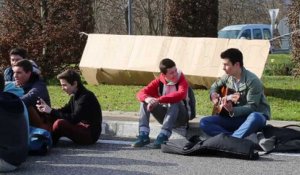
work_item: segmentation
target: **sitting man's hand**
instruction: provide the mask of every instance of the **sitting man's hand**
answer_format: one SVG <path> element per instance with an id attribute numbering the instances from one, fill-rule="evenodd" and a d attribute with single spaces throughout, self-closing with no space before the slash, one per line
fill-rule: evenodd
<path id="1" fill-rule="evenodd" d="M 36 106 L 39 111 L 42 112 L 49 114 L 51 112 L 52 108 L 48 106 L 44 100 L 40 98 L 39 97 L 39 101 L 38 99 L 37 102 Z"/>
<path id="2" fill-rule="evenodd" d="M 215 106 L 216 105 L 219 103 L 220 95 L 218 93 L 214 92 L 212 93 L 211 94 L 211 100 Z"/>
<path id="3" fill-rule="evenodd" d="M 236 104 L 238 103 L 240 97 L 240 93 L 237 92 L 231 95 L 231 101 Z"/>
<path id="4" fill-rule="evenodd" d="M 150 99 L 152 100 L 149 100 L 147 107 L 148 112 L 149 111 L 152 111 L 159 103 L 158 99 L 154 98 Z"/>
<path id="5" fill-rule="evenodd" d="M 232 101 L 227 101 L 226 98 L 227 97 L 223 98 L 226 100 L 222 100 L 222 107 L 223 107 L 229 112 L 229 116 L 232 117 L 233 117 L 234 113 L 233 115 L 233 106 Z"/>

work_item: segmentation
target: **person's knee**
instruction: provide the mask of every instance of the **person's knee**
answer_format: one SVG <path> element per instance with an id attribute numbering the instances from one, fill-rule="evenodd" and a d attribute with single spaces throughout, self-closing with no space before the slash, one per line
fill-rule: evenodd
<path id="1" fill-rule="evenodd" d="M 148 103 L 144 102 L 140 102 L 140 112 L 145 111 L 147 111 L 147 107 Z"/>
<path id="2" fill-rule="evenodd" d="M 55 131 L 59 130 L 64 127 L 67 121 L 63 119 L 57 119 L 53 124 L 53 131 Z"/>
<path id="3" fill-rule="evenodd" d="M 172 108 L 170 107 L 179 108 L 181 104 L 181 103 L 180 102 L 178 103 L 173 103 L 171 104 L 170 102 L 169 107 Z"/>
<path id="4" fill-rule="evenodd" d="M 179 103 L 175 103 L 171 104 L 168 104 L 167 111 L 167 113 L 172 113 L 178 115 L 178 114 L 180 107 L 181 104 Z"/>
<path id="5" fill-rule="evenodd" d="M 201 119 L 199 123 L 199 127 L 203 130 L 207 129 L 209 126 L 211 122 L 210 121 L 208 117 L 205 117 Z"/>
<path id="6" fill-rule="evenodd" d="M 149 104 L 145 102 L 140 102 L 140 105 L 141 107 L 146 106 Z"/>
<path id="7" fill-rule="evenodd" d="M 255 125 L 262 126 L 264 126 L 266 123 L 266 119 L 262 114 L 257 112 L 255 112 L 251 113 L 248 117 L 248 120 L 253 123 L 255 123 Z"/>

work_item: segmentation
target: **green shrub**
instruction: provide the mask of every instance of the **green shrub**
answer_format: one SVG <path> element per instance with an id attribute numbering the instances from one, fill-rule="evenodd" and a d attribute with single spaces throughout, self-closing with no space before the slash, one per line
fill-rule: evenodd
<path id="1" fill-rule="evenodd" d="M 269 76 L 281 76 L 292 75 L 292 70 L 294 65 L 291 60 L 290 55 L 291 54 L 270 54 L 267 61 L 264 71 L 264 75 Z"/>

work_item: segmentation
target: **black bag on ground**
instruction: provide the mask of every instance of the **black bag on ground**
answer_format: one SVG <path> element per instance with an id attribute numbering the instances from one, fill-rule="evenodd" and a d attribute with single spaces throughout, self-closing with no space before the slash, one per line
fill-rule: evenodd
<path id="1" fill-rule="evenodd" d="M 289 125 L 281 127 L 275 127 L 271 125 L 268 125 L 263 128 L 263 134 L 266 139 L 274 139 L 274 142 L 271 143 L 274 145 L 269 145 L 270 148 L 269 148 L 268 152 L 300 152 L 300 126 L 298 125 Z"/>
<path id="2" fill-rule="evenodd" d="M 245 139 L 241 139 L 233 137 L 223 134 L 219 134 L 219 135 L 209 138 L 206 140 L 201 140 L 196 136 L 191 137 L 191 139 L 172 142 L 170 141 L 162 145 L 162 152 L 166 153 L 170 153 L 184 155 L 205 156 L 207 155 L 227 157 L 245 159 L 251 160 L 255 160 L 259 158 L 258 152 L 255 152 L 255 145 L 252 141 Z"/>

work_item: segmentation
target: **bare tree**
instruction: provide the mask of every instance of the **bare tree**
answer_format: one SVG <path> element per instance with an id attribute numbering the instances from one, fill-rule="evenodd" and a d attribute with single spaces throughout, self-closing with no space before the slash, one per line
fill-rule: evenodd
<path id="1" fill-rule="evenodd" d="M 264 23 L 269 24 L 270 22 L 269 9 L 275 9 L 279 8 L 280 12 L 277 19 L 281 19 L 285 16 L 287 15 L 287 11 L 286 6 L 283 2 L 283 0 L 250 0 L 252 1 L 246 0 L 219 0 L 219 21 L 218 28 L 220 29 L 226 26 L 235 24 L 258 23 Z"/>
<path id="2" fill-rule="evenodd" d="M 132 18 L 133 23 L 132 26 L 135 34 L 159 35 L 163 35 L 165 31 L 165 18 L 166 4 L 166 0 L 137 0 L 132 2 Z M 114 1 L 106 0 L 94 0 L 94 8 L 96 24 L 95 32 L 100 33 L 123 34 L 127 34 L 127 20 L 128 14 L 127 7 L 127 0 L 118 0 Z"/>
<path id="3" fill-rule="evenodd" d="M 142 1 L 135 1 L 135 9 L 134 7 L 135 12 L 134 14 L 135 16 L 134 21 L 137 34 L 161 35 L 165 35 L 165 28 L 166 8 L 166 0 L 146 0 Z"/>
<path id="4" fill-rule="evenodd" d="M 127 7 L 126 4 L 127 4 L 127 0 L 113 0 L 115 1 L 107 0 L 94 0 L 93 7 L 94 11 L 95 25 L 95 32 L 97 33 L 118 34 L 126 34 L 125 12 Z"/>

